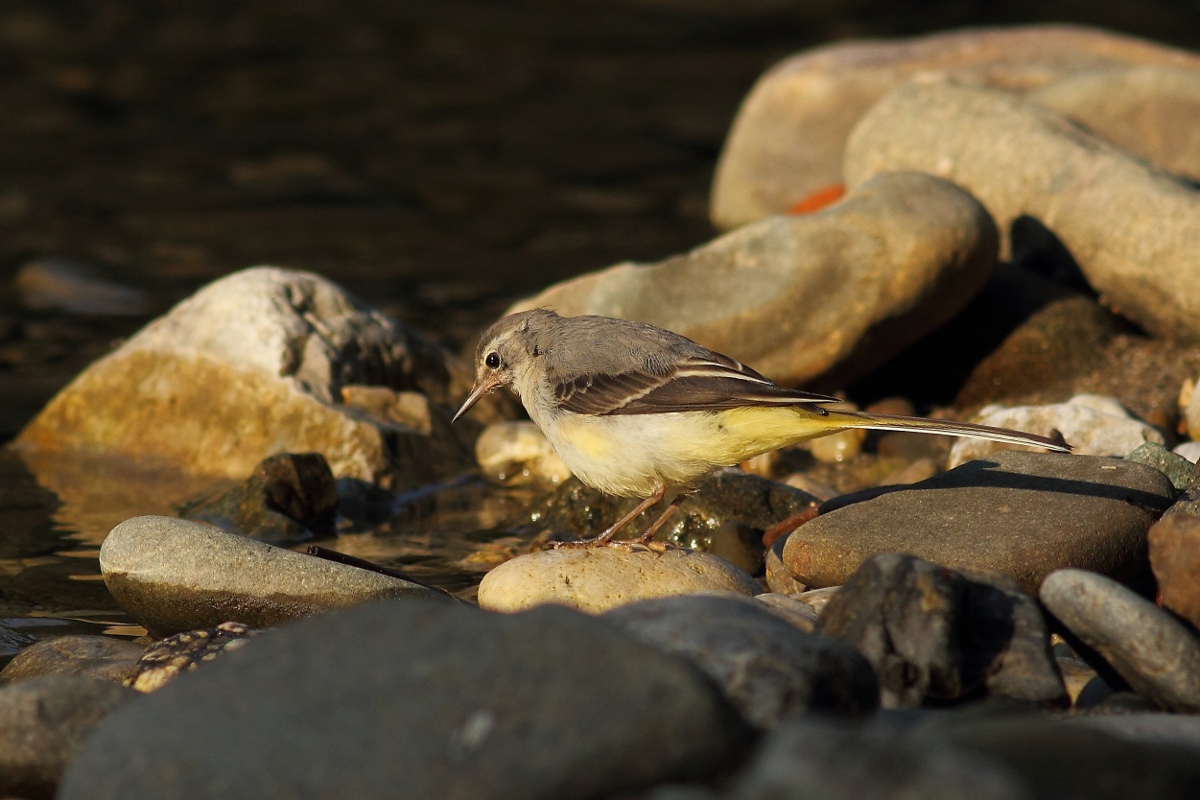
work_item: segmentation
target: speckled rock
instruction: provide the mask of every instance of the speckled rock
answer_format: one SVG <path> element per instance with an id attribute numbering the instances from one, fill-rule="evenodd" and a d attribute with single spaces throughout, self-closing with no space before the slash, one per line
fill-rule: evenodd
<path id="1" fill-rule="evenodd" d="M 992 220 L 973 198 L 952 185 L 919 173 L 881 175 L 821 213 L 798 217 L 772 217 L 724 236 L 693 251 L 653 265 L 622 264 L 559 284 L 515 305 L 509 312 L 548 306 L 563 315 L 598 314 L 648 322 L 682 334 L 748 364 L 777 381 L 793 384 L 817 379 L 837 383 L 865 373 L 953 316 L 985 282 L 995 262 L 997 239 Z"/>
<path id="2" fill-rule="evenodd" d="M 987 425 L 1016 429 L 1051 436 L 1057 431 L 1074 448 L 1073 453 L 1079 455 L 1124 457 L 1146 442 L 1164 443 L 1163 434 L 1152 426 L 1136 419 L 1115 399 L 1090 395 L 1077 395 L 1065 403 L 1037 406 L 1021 406 L 1009 408 L 994 405 L 983 408 L 974 420 Z M 951 450 L 949 466 L 954 467 L 1004 449 L 1012 449 L 1007 445 L 972 438 L 956 440 Z"/>
<path id="3" fill-rule="evenodd" d="M 1125 578 L 1146 567 L 1146 530 L 1170 504 L 1175 492 L 1168 479 L 1155 469 L 1119 459 L 1006 451 L 969 463 L 912 486 L 882 491 L 843 496 L 826 504 L 827 512 L 792 532 L 784 548 L 784 562 L 793 576 L 810 587 L 840 585 L 869 557 L 882 553 L 905 552 L 951 568 L 1003 572 L 1017 580 L 1027 592 L 1036 592 L 1043 578 L 1055 569 L 1077 565 Z"/>
<path id="4" fill-rule="evenodd" d="M 605 622 L 558 607 L 511 615 L 486 614 L 474 608 L 390 602 L 323 615 L 259 635 L 239 650 L 131 704 L 104 722 L 70 765 L 59 800 L 181 800 L 279 797 L 432 800 L 449 798 L 555 800 L 580 800 L 641 792 L 666 781 L 706 781 L 736 765 L 750 743 L 750 729 L 700 670 L 685 661 L 642 645 Z"/>
<path id="5" fill-rule="evenodd" d="M 253 627 L 266 627 L 326 610 L 397 597 L 444 602 L 446 598 L 431 589 L 393 577 L 278 548 L 196 523 L 172 517 L 137 517 L 119 524 L 106 538 L 100 552 L 100 567 L 107 587 L 122 608 L 151 631 L 164 635 L 214 626 L 227 621 L 242 622 Z"/>
<path id="6" fill-rule="evenodd" d="M 519 556 L 498 566 L 485 576 L 479 587 L 478 602 L 482 608 L 495 611 L 518 611 L 546 603 L 564 605 L 590 613 L 597 613 L 635 601 L 675 595 L 709 592 L 731 592 L 750 597 L 761 591 L 751 576 L 716 556 L 674 548 L 661 552 L 600 547 L 587 549 L 550 550 Z"/>
<path id="7" fill-rule="evenodd" d="M 165 638 L 148 647 L 138 660 L 127 685 L 136 690 L 144 693 L 158 690 L 182 673 L 196 670 L 200 665 L 210 663 L 221 655 L 241 648 L 259 631 L 241 623 L 227 622 L 212 628 L 183 632 Z"/>
<path id="8" fill-rule="evenodd" d="M 1132 451 L 1126 456 L 1128 460 L 1154 467 L 1167 476 L 1177 490 L 1183 491 L 1189 485 L 1195 465 L 1183 457 L 1166 449 L 1162 444 L 1154 442 L 1146 442 Z"/>
<path id="9" fill-rule="evenodd" d="M 692 661 L 711 677 L 748 721 L 762 728 L 773 728 L 785 715 L 808 711 L 829 714 L 855 714 L 873 711 L 879 704 L 879 690 L 872 667 L 851 645 L 828 637 L 805 633 L 768 612 L 762 605 L 751 600 L 721 596 L 663 597 L 627 604 L 606 612 L 602 617 L 645 644 Z"/>
<path id="10" fill-rule="evenodd" d="M 842 156 L 847 136 L 864 113 L 886 93 L 918 73 L 935 71 L 955 76 L 970 83 L 1016 91 L 1035 90 L 1082 73 L 1103 75 L 1131 65 L 1164 66 L 1187 70 L 1200 69 L 1200 59 L 1194 54 L 1102 30 L 1080 27 L 1049 25 L 953 31 L 909 39 L 882 41 L 847 41 L 818 47 L 780 62 L 760 78 L 740 108 L 720 157 L 712 191 L 711 216 L 718 228 L 729 229 L 786 210 L 813 192 L 841 181 Z M 1072 107 L 1086 120 L 1136 129 L 1140 116 L 1123 115 L 1084 100 L 1085 86 L 1075 89 Z M 1155 125 L 1143 145 L 1152 148 L 1157 141 L 1187 139 L 1188 127 L 1171 118 L 1170 124 Z M 1146 80 L 1133 77 L 1124 80 L 1144 86 Z M 1173 148 L 1163 148 L 1163 157 L 1170 157 Z M 1136 88 L 1128 101 L 1137 104 Z"/>
<path id="11" fill-rule="evenodd" d="M 1141 695 L 1170 710 L 1193 713 L 1200 712 L 1200 639 L 1169 614 L 1117 582 L 1098 574 L 1079 569 L 1063 569 L 1051 574 L 1042 585 L 1039 595 L 1042 604 L 1076 636 L 1096 651 Z"/>
<path id="12" fill-rule="evenodd" d="M 26 798 L 52 798 L 65 768 L 85 739 L 107 715 L 137 694 L 131 690 L 109 680 L 75 675 L 48 675 L 5 686 L 0 691 L 0 790 L 4 795 Z"/>
<path id="13" fill-rule="evenodd" d="M 101 678 L 124 684 L 134 673 L 145 646 L 131 641 L 96 635 L 70 635 L 35 643 L 22 651 L 0 671 L 0 684 L 16 682 L 46 675 L 74 675 Z"/>
<path id="14" fill-rule="evenodd" d="M 485 476 L 492 480 L 513 485 L 534 484 L 540 483 L 554 485 L 569 479 L 573 475 L 534 422 L 526 421 L 497 422 L 487 427 L 476 441 L 475 450 L 476 461 Z"/>
<path id="15" fill-rule="evenodd" d="M 205 287 L 88 368 L 56 396 L 16 439 L 17 447 L 53 451 L 80 451 L 155 461 L 192 473 L 244 479 L 263 458 L 282 451 L 323 453 L 334 473 L 404 488 L 463 471 L 471 464 L 469 431 L 449 427 L 449 410 L 441 410 L 442 424 L 430 435 L 343 405 L 343 389 L 363 384 L 391 391 L 417 389 L 447 407 L 464 394 L 471 380 L 467 369 L 436 344 L 400 326 L 315 274 L 262 267 L 240 271 Z"/>
<path id="16" fill-rule="evenodd" d="M 950 179 L 980 199 L 993 215 L 1005 239 L 1018 234 L 1013 222 L 1030 218 L 1060 241 L 1104 302 L 1155 335 L 1200 341 L 1200 275 L 1191 267 L 1200 244 L 1200 192 L 1090 134 L 1054 112 L 1005 92 L 968 86 L 941 79 L 916 80 L 889 93 L 862 118 L 848 139 L 844 166 L 848 185 L 855 186 L 881 172 L 905 169 L 921 170 Z"/>

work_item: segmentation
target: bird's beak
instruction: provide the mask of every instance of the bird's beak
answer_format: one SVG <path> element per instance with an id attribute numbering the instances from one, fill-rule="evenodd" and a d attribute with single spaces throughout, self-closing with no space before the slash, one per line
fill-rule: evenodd
<path id="1" fill-rule="evenodd" d="M 477 381 L 461 407 L 457 412 L 452 419 L 452 424 L 455 422 L 474 406 L 479 400 L 499 386 L 501 381 L 497 379 L 493 376 L 488 378 Z"/>

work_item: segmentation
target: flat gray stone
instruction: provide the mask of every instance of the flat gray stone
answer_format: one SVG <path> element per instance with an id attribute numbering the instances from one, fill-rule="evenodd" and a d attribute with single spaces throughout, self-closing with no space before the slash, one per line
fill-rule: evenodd
<path id="1" fill-rule="evenodd" d="M 126 798 L 250 800 L 272 797 L 387 799 L 447 798 L 555 800 L 606 797 L 672 780 L 702 780 L 726 770 L 740 758 L 749 742 L 750 731 L 703 673 L 686 662 L 636 642 L 607 623 L 558 607 L 510 615 L 490 614 L 466 607 L 390 602 L 325 615 L 259 635 L 237 650 L 113 715 L 90 739 L 65 776 L 59 800 L 122 800 Z"/>
<path id="2" fill-rule="evenodd" d="M 204 525 L 170 517 L 146 516 L 127 520 L 112 530 L 101 547 L 100 566 L 106 585 L 120 606 L 149 630 L 164 635 L 214 626 L 227 621 L 241 622 L 253 627 L 265 627 L 327 610 L 397 597 L 448 602 L 446 597 L 426 587 L 397 578 L 282 549 Z"/>
<path id="3" fill-rule="evenodd" d="M 1101 655 L 1136 692 L 1169 710 L 1200 713 L 1200 641 L 1194 633 L 1168 613 L 1117 582 L 1098 574 L 1080 569 L 1064 569 L 1047 576 L 1039 595 L 1042 604 L 1075 635 Z"/>
<path id="4" fill-rule="evenodd" d="M 1145 713 L 1128 713 L 1124 714 L 1093 714 L 1068 717 L 1069 723 L 1099 730 L 1125 740 L 1148 744 L 1165 744 L 1192 748 L 1200 752 L 1200 716 L 1187 714 Z"/>
<path id="5" fill-rule="evenodd" d="M 824 719 L 810 715 L 789 720 L 768 736 L 729 794 L 730 800 L 778 800 L 782 798 L 834 800 L 859 800 L 866 797 L 881 800 L 963 800 L 1032 800 L 1036 796 L 1016 773 L 988 758 L 959 748 L 919 746 L 892 731 L 869 731 L 861 726 Z"/>
<path id="6" fill-rule="evenodd" d="M 1146 532 L 1157 516 L 1169 506 L 1175 490 L 1159 470 L 1120 459 L 1010 451 L 999 452 L 908 487 L 843 496 L 826 505 L 835 507 L 791 533 L 782 552 L 787 569 L 798 581 L 814 588 L 841 584 L 869 557 L 883 553 L 907 553 L 954 569 L 1001 572 L 1015 579 L 1027 593 L 1035 593 L 1046 575 L 1065 566 L 1078 566 L 1119 577 L 1131 576 L 1146 566 Z"/>
<path id="7" fill-rule="evenodd" d="M 1200 764 L 1194 748 L 1158 742 L 1135 742 L 1096 728 L 1042 715 L 945 714 L 937 716 L 911 730 L 908 739 L 914 747 L 936 751 L 947 749 L 970 752 L 1018 775 L 1038 798 L 1086 798 L 1090 800 L 1127 800 L 1131 798 L 1154 798 L 1158 800 L 1190 800 L 1200 795 Z"/>
<path id="8" fill-rule="evenodd" d="M 625 605 L 605 613 L 602 617 L 647 645 L 690 660 L 712 677 L 747 720 L 762 728 L 774 727 L 786 714 L 809 711 L 828 714 L 855 714 L 873 711 L 879 703 L 879 688 L 870 664 L 852 646 L 838 640 L 801 631 L 752 600 L 712 596 L 689 596 L 647 600 Z"/>

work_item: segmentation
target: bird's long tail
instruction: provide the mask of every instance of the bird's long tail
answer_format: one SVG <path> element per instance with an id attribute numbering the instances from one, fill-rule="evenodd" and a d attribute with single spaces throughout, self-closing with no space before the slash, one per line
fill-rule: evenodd
<path id="1" fill-rule="evenodd" d="M 1072 448 L 1063 439 L 1061 434 L 1054 438 L 1002 428 L 954 421 L 852 411 L 842 411 L 829 409 L 827 420 L 831 428 L 844 424 L 844 428 L 858 428 L 909 432 L 980 438 L 1013 444 L 1043 447 L 1053 451 L 1070 452 Z"/>

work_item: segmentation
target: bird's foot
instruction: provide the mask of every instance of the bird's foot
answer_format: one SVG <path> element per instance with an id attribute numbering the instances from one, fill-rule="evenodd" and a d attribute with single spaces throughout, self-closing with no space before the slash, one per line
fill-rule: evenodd
<path id="1" fill-rule="evenodd" d="M 610 547 L 630 552 L 637 550 L 644 550 L 661 553 L 673 547 L 670 543 L 654 541 L 643 541 L 639 538 L 624 540 L 620 540 L 599 536 L 588 539 L 547 542 L 543 549 L 559 550 L 574 549 L 592 549 L 600 547 Z"/>

